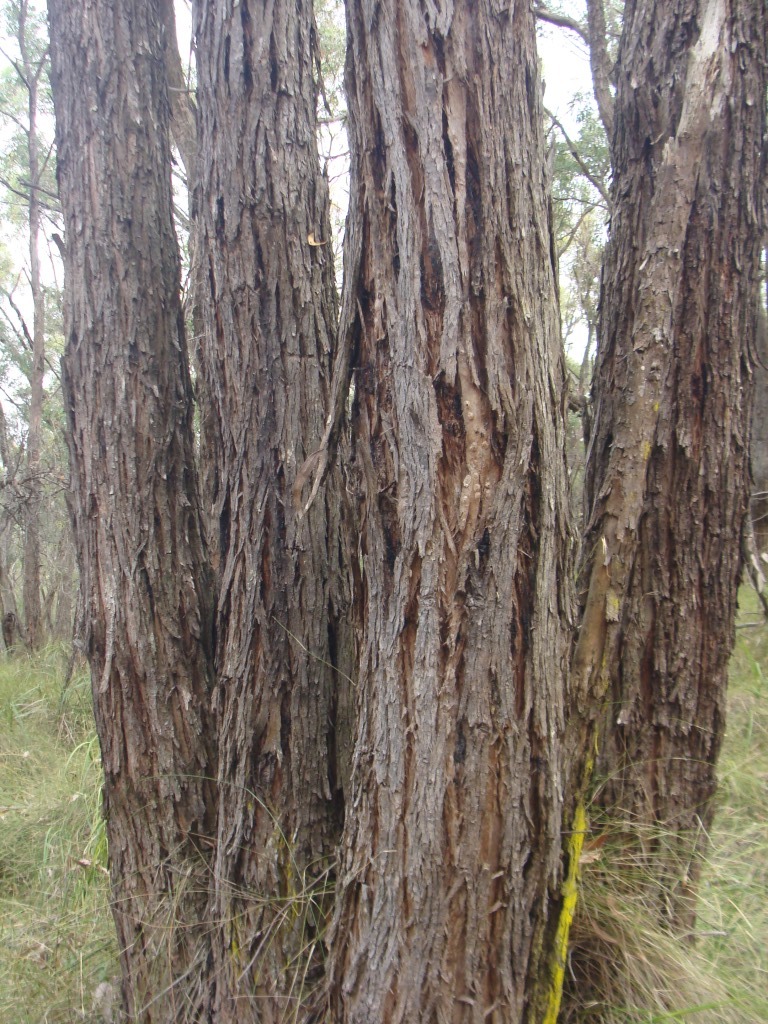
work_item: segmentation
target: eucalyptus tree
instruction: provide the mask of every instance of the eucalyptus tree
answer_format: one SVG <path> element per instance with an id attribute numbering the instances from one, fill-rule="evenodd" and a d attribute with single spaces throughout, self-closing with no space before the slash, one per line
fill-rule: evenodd
<path id="1" fill-rule="evenodd" d="M 562 745 L 567 702 L 570 572 L 562 413 L 564 371 L 558 329 L 555 270 L 533 18 L 528 5 L 459 2 L 444 6 L 359 0 L 347 4 L 348 50 L 346 73 L 351 166 L 340 340 L 353 371 L 352 430 L 357 492 L 361 497 L 360 557 L 365 596 L 358 684 L 358 724 L 331 951 L 330 1018 L 346 1022 L 523 1020 L 547 975 L 561 882 L 563 826 L 574 806 Z"/>
<path id="2" fill-rule="evenodd" d="M 64 220 L 66 273 L 64 387 L 70 453 L 72 498 L 95 713 L 101 748 L 114 915 L 121 952 L 124 1006 L 130 1020 L 159 1021 L 204 1019 L 210 999 L 210 930 L 205 923 L 210 858 L 216 830 L 216 733 L 213 715 L 214 594 L 204 541 L 193 445 L 193 406 L 180 297 L 179 255 L 172 220 L 168 99 L 159 22 L 154 4 L 52 0 L 49 6 L 60 191 Z"/>
<path id="3" fill-rule="evenodd" d="M 740 0 L 660 0 L 654 3 L 627 2 L 617 64 L 615 101 L 603 95 L 602 113 L 610 105 L 612 176 L 610 233 L 602 273 L 596 373 L 593 390 L 594 419 L 585 474 L 590 517 L 585 539 L 586 581 L 602 579 L 606 604 L 592 666 L 602 665 L 608 703 L 603 728 L 600 804 L 620 826 L 639 859 L 652 863 L 661 914 L 690 929 L 702 851 L 712 818 L 716 762 L 725 727 L 725 695 L 748 506 L 750 416 L 760 248 L 764 236 L 766 11 L 764 5 Z"/>

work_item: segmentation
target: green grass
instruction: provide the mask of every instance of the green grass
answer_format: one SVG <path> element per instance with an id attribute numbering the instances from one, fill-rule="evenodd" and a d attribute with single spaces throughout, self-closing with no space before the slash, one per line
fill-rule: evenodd
<path id="1" fill-rule="evenodd" d="M 117 953 L 108 906 L 105 835 L 100 815 L 100 768 L 87 679 L 83 673 L 62 693 L 63 656 L 52 648 L 35 657 L 0 658 L 0 1020 L 6 1024 L 69 1024 L 104 1020 L 93 1008 L 98 986 L 118 975 Z M 768 626 L 761 623 L 755 596 L 744 588 L 740 623 L 757 622 L 757 627 L 740 629 L 732 662 L 727 735 L 721 759 L 719 805 L 701 889 L 697 944 L 683 944 L 656 928 L 639 901 L 634 906 L 621 879 L 590 889 L 586 870 L 582 903 L 625 969 L 623 979 L 625 998 L 607 1013 L 601 1006 L 600 1019 L 615 1024 L 658 1024 L 680 1020 L 692 1024 L 768 1024 L 768 673 Z M 594 1020 L 588 1006 L 570 1020 Z"/>
<path id="2" fill-rule="evenodd" d="M 94 1019 L 91 1012 L 97 986 L 117 974 L 116 946 L 109 912 L 105 837 L 100 812 L 100 768 L 98 747 L 94 734 L 88 680 L 81 675 L 62 693 L 63 658 L 58 650 L 48 649 L 33 659 L 23 655 L 2 659 L 0 666 L 0 1019 L 8 1024 L 61 1024 Z"/>

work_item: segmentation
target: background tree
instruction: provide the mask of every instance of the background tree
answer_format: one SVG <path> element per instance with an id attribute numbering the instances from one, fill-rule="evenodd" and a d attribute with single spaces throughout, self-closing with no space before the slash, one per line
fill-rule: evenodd
<path id="1" fill-rule="evenodd" d="M 45 295 L 41 278 L 40 257 L 41 196 L 45 155 L 41 146 L 38 127 L 39 101 L 42 79 L 48 68 L 48 52 L 43 33 L 30 24 L 30 11 L 26 0 L 20 0 L 18 7 L 18 30 L 17 39 L 21 61 L 14 66 L 28 94 L 27 153 L 29 169 L 28 196 L 30 254 L 30 286 L 33 302 L 32 357 L 27 445 L 27 484 L 29 492 L 24 549 L 24 603 L 27 640 L 32 648 L 38 645 L 41 628 L 40 581 L 40 504 L 41 436 L 44 393 L 45 355 Z"/>
<path id="2" fill-rule="evenodd" d="M 130 1018 L 148 1021 L 201 1020 L 210 996 L 208 935 L 204 919 L 210 849 L 215 831 L 215 730 L 212 719 L 212 590 L 204 552 L 193 447 L 192 400 L 181 311 L 178 249 L 173 232 L 170 180 L 169 109 L 159 19 L 154 4 L 51 0 L 49 7 L 57 127 L 58 171 L 66 231 L 66 280 L 64 381 L 76 532 L 96 720 L 101 745 L 114 915 L 120 944 L 125 1008 Z"/>
<path id="3" fill-rule="evenodd" d="M 58 291 L 46 284 L 45 263 L 51 265 L 44 248 L 44 221 L 54 230 L 59 227 L 50 118 L 52 111 L 48 78 L 48 42 L 43 10 L 27 0 L 20 0 L 3 5 L 8 63 L 0 87 L 0 117 L 8 130 L 0 163 L 0 180 L 11 200 L 4 217 L 8 229 L 27 245 L 28 259 L 16 267 L 10 259 L 2 290 L 2 312 L 6 330 L 2 357 L 7 400 L 16 403 L 23 432 L 22 460 L 12 471 L 6 463 L 5 507 L 17 524 L 22 537 L 19 561 L 21 567 L 26 642 L 34 648 L 55 628 L 54 618 L 65 630 L 66 608 L 71 589 L 66 565 L 70 550 L 60 494 L 64 475 L 50 429 L 57 416 L 58 400 L 47 410 L 47 388 L 58 389 L 58 378 L 46 357 L 46 339 L 60 331 Z M 5 588 L 5 603 L 12 612 L 17 611 L 10 583 Z M 61 584 L 62 604 L 58 613 L 51 612 Z M 42 550 L 46 550 L 46 572 L 41 574 Z"/>

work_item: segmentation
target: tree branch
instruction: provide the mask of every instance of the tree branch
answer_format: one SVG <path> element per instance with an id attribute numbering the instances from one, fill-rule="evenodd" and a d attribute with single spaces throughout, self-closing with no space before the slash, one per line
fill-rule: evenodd
<path id="1" fill-rule="evenodd" d="M 545 113 L 549 116 L 553 123 L 561 133 L 571 155 L 579 167 L 582 173 L 598 192 L 610 211 L 611 205 L 610 198 L 603 182 L 590 171 L 559 119 L 550 111 L 545 108 Z"/>
<path id="2" fill-rule="evenodd" d="M 558 259 L 562 258 L 574 240 L 579 229 L 587 216 L 596 208 L 597 204 L 593 203 L 585 203 L 581 213 L 577 219 L 576 223 L 572 229 L 567 235 L 564 243 L 558 247 Z"/>
<path id="3" fill-rule="evenodd" d="M 171 133 L 184 166 L 189 188 L 194 186 L 197 148 L 197 134 L 195 108 L 184 74 L 178 46 L 173 0 L 160 0 L 158 7 L 165 37 L 164 46 L 166 74 L 172 113 L 171 124 Z"/>
<path id="4" fill-rule="evenodd" d="M 16 330 L 17 337 L 22 341 L 31 352 L 34 349 L 33 340 L 23 315 L 13 298 L 12 293 L 4 290 L 5 297 L 18 319 L 22 330 L 20 335 Z M 11 322 L 6 313 L 6 319 Z"/>
<path id="5" fill-rule="evenodd" d="M 599 114 L 607 135 L 610 149 L 612 141 L 615 102 L 610 88 L 611 74 L 611 63 L 607 46 L 607 31 L 603 0 L 587 0 L 588 39 L 593 88 Z"/>
<path id="6" fill-rule="evenodd" d="M 539 20 L 553 25 L 557 27 L 564 28 L 574 32 L 589 46 L 589 37 L 587 32 L 579 22 L 558 12 L 552 11 L 543 6 L 537 5 L 533 8 L 534 16 Z"/>

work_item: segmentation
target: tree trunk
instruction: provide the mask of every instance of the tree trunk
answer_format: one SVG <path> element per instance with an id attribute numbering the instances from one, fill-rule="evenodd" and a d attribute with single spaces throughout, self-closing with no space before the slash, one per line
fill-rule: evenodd
<path id="1" fill-rule="evenodd" d="M 209 996 L 209 938 L 202 916 L 208 885 L 209 848 L 215 827 L 215 734 L 211 717 L 211 587 L 205 565 L 193 454 L 192 400 L 179 295 L 179 257 L 173 230 L 168 131 L 169 111 L 156 5 L 132 0 L 51 0 L 49 5 L 61 196 L 66 228 L 66 278 L 64 383 L 79 565 L 88 626 L 87 645 L 104 771 L 114 915 L 120 944 L 125 1005 L 131 1021 L 202 1021 Z"/>
<path id="2" fill-rule="evenodd" d="M 203 350 L 204 385 L 215 413 L 214 550 L 220 586 L 216 622 L 217 709 L 220 723 L 219 813 L 213 914 L 222 925 L 216 948 L 216 1020 L 291 1020 L 317 972 L 328 872 L 343 818 L 343 785 L 337 757 L 343 708 L 347 706 L 352 653 L 343 605 L 349 602 L 340 550 L 346 503 L 339 473 L 335 472 L 327 501 L 317 501 L 302 519 L 290 498 L 298 469 L 320 443 L 329 389 L 337 320 L 326 184 L 319 172 L 316 142 L 315 30 L 310 0 L 278 0 L 270 5 L 196 3 L 200 170 L 196 196 L 202 286 L 199 296 L 206 326 Z"/>
<path id="3" fill-rule="evenodd" d="M 40 147 L 37 124 L 40 78 L 46 59 L 34 60 L 28 50 L 27 27 L 27 3 L 21 2 L 19 10 L 18 39 L 28 98 L 27 152 L 29 167 L 29 194 L 28 217 L 30 265 L 30 286 L 33 303 L 32 360 L 29 378 L 30 392 L 25 489 L 27 493 L 25 508 L 23 564 L 23 600 L 27 642 L 33 650 L 40 644 L 42 616 L 40 593 L 41 557 L 40 552 L 41 476 L 41 442 L 45 364 L 45 295 L 41 279 L 39 245 L 41 210 L 39 189 L 40 181 Z"/>
<path id="4" fill-rule="evenodd" d="M 77 576 L 72 534 L 67 520 L 62 531 L 57 559 L 58 567 L 58 577 L 55 600 L 55 613 L 52 629 L 52 634 L 58 642 L 72 643 L 74 622 L 74 596 L 77 584 Z"/>
<path id="5" fill-rule="evenodd" d="M 409 0 L 354 0 L 348 4 L 347 82 L 352 166 L 341 332 L 354 367 L 353 437 L 362 509 L 360 552 L 365 598 L 352 797 L 348 804 L 338 905 L 331 942 L 330 1014 L 335 1022 L 518 1022 L 534 1011 L 552 943 L 561 876 L 562 824 L 573 798 L 561 752 L 565 717 L 570 581 L 563 415 L 564 370 L 560 347 L 533 17 L 528 4 L 462 0 L 441 6 Z"/>
<path id="6" fill-rule="evenodd" d="M 0 523 L 0 615 L 4 618 L 10 611 L 14 616 L 18 622 L 18 611 L 13 583 L 9 574 L 9 543 L 13 520 L 9 515 L 4 514 Z M 11 457 L 8 441 L 7 421 L 1 402 L 0 404 L 0 460 L 5 471 L 2 481 L 3 490 L 14 487 L 17 468 L 17 461 Z"/>
<path id="7" fill-rule="evenodd" d="M 650 867 L 648 885 L 658 895 L 660 911 L 687 931 L 692 924 L 700 854 L 711 822 L 716 761 L 724 729 L 726 679 L 741 568 L 740 538 L 748 505 L 749 424 L 764 167 L 766 14 L 763 5 L 746 0 L 627 3 L 620 53 L 613 148 L 613 217 L 604 266 L 594 400 L 595 417 L 588 456 L 586 487 L 591 516 L 584 551 L 605 553 L 593 563 L 592 574 L 609 573 L 602 640 L 608 699 L 602 743 L 600 805 L 625 831 L 625 847 Z"/>

